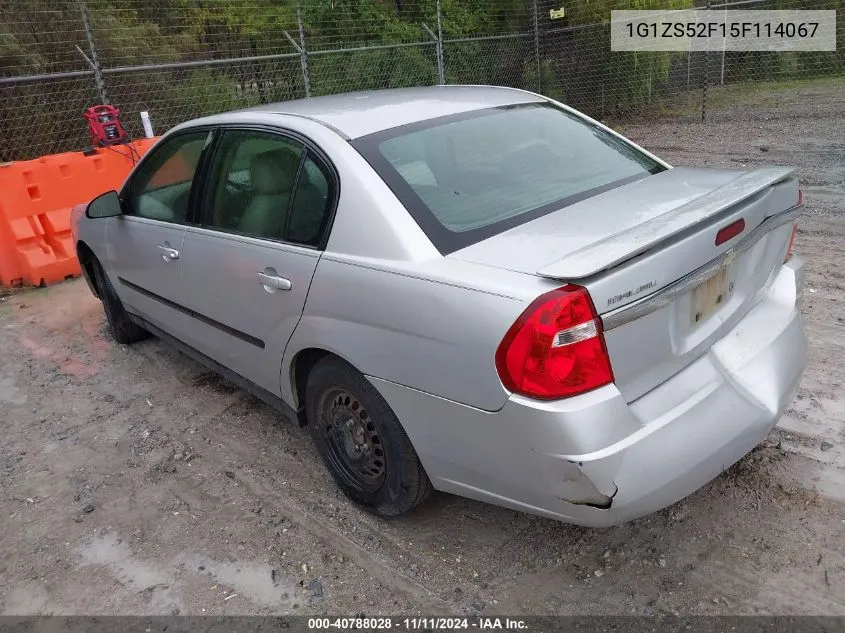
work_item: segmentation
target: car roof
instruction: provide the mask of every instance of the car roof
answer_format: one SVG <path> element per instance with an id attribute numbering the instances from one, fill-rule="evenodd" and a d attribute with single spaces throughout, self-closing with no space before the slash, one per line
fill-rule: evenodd
<path id="1" fill-rule="evenodd" d="M 306 117 L 333 129 L 347 138 L 352 139 L 415 122 L 482 109 L 527 103 L 544 101 L 543 97 L 529 92 L 512 88 L 485 86 L 462 86 L 450 85 L 366 91 L 329 95 L 268 104 L 196 120 L 190 124 L 225 124 L 230 118 L 242 123 L 244 114 L 255 113 L 257 122 L 271 122 L 274 115 L 292 115 Z"/>

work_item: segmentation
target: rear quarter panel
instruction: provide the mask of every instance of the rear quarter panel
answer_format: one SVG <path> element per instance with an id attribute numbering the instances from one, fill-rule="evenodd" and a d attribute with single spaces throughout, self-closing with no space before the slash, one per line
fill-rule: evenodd
<path id="1" fill-rule="evenodd" d="M 366 375 L 383 379 L 484 410 L 500 410 L 510 395 L 499 379 L 495 365 L 495 351 L 506 332 L 530 300 L 519 295 L 538 289 L 537 282 L 523 275 L 495 274 L 506 281 L 490 279 L 491 269 L 446 265 L 436 261 L 420 266 L 381 264 L 326 254 L 319 262 L 302 319 L 286 349 L 284 367 L 290 367 L 299 351 L 311 347 L 327 350 L 344 359 Z M 478 278 L 471 284 L 455 280 L 470 277 L 473 271 Z M 498 291 L 485 287 L 484 277 L 490 285 L 498 285 Z M 291 381 L 282 379 L 283 389 L 290 389 Z M 283 396 L 296 403 L 291 392 Z"/>

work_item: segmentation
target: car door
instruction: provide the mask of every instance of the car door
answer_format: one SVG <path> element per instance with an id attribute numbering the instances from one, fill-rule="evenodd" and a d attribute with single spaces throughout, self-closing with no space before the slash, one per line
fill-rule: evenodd
<path id="1" fill-rule="evenodd" d="M 125 185 L 121 195 L 122 214 L 109 222 L 106 231 L 109 268 L 113 284 L 128 310 L 138 314 L 167 332 L 181 338 L 191 331 L 192 320 L 181 307 L 184 302 L 185 290 L 182 268 L 182 250 L 186 226 L 196 189 L 194 177 L 204 149 L 211 136 L 208 129 L 181 133 L 168 138 L 152 150 Z"/>
<path id="2" fill-rule="evenodd" d="M 321 253 L 337 190 L 336 174 L 317 149 L 295 135 L 257 129 L 225 129 L 216 141 L 202 204 L 201 226 L 187 227 L 184 247 L 184 275 L 197 321 L 195 336 L 201 338 L 200 349 L 225 366 L 277 396 L 280 392 L 280 368 L 284 349 L 303 312 L 305 299 Z"/>

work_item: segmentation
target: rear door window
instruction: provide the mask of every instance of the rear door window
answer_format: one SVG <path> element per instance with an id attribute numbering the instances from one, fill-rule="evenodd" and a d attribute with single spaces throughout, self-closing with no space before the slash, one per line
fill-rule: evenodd
<path id="1" fill-rule="evenodd" d="M 255 130 L 229 130 L 224 133 L 216 152 L 208 184 L 208 197 L 203 223 L 209 227 L 259 238 L 317 247 L 320 243 L 331 215 L 334 190 L 327 166 L 313 151 L 297 139 L 280 134 Z"/>
<path id="2" fill-rule="evenodd" d="M 231 130 L 224 133 L 217 150 L 208 184 L 209 200 L 203 222 L 209 227 L 266 239 L 283 240 L 291 203 L 304 151 L 303 145 L 296 140 L 280 135 L 254 130 Z"/>

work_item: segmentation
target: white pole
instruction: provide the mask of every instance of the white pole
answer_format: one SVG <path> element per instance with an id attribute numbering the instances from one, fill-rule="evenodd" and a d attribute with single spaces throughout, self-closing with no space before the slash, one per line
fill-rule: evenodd
<path id="1" fill-rule="evenodd" d="M 726 45 L 726 39 L 723 35 L 723 47 L 721 59 L 721 85 L 724 85 L 725 73 L 725 67 Z M 724 17 L 725 15 L 725 28 L 727 28 L 728 9 L 726 3 Z"/>
<path id="2" fill-rule="evenodd" d="M 141 111 L 140 115 L 144 131 L 146 138 L 150 138 L 154 137 L 154 134 L 149 115 L 147 111 Z"/>

